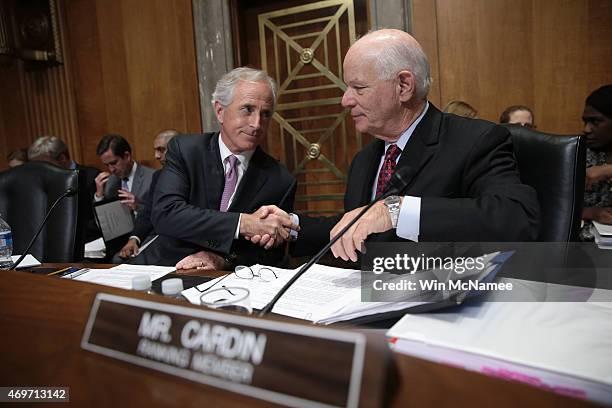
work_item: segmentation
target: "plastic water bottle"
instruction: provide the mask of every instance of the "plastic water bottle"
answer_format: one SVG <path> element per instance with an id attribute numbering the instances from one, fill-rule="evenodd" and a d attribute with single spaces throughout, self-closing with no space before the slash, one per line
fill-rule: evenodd
<path id="1" fill-rule="evenodd" d="M 165 296 L 180 300 L 187 300 L 180 294 L 183 290 L 183 281 L 179 278 L 173 278 L 171 279 L 166 279 L 161 282 L 162 294 Z"/>
<path id="2" fill-rule="evenodd" d="M 11 258 L 13 247 L 12 234 L 11 229 L 7 222 L 0 216 L 0 269 L 7 270 L 11 268 L 13 264 Z"/>
<path id="3" fill-rule="evenodd" d="M 137 275 L 132 278 L 132 289 L 139 292 L 144 293 L 150 294 L 154 293 L 151 291 L 152 284 L 150 276 L 146 275 Z"/>

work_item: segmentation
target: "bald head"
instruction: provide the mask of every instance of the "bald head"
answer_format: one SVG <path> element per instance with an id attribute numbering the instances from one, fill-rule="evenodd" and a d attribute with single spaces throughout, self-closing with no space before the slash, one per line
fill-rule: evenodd
<path id="1" fill-rule="evenodd" d="M 429 66 L 426 57 L 417 41 L 407 33 L 397 30 L 386 29 L 372 32 L 363 37 L 351 46 L 344 60 L 344 81 L 347 87 L 342 98 L 342 105 L 349 109 L 357 131 L 370 134 L 386 142 L 395 142 L 424 110 L 430 83 Z"/>
<path id="2" fill-rule="evenodd" d="M 167 149 L 167 145 L 170 140 L 175 136 L 179 134 L 176 130 L 172 129 L 168 129 L 160 132 L 156 137 L 154 143 L 155 158 L 163 165 L 161 166 L 165 165 L 165 158 Z"/>
<path id="3" fill-rule="evenodd" d="M 416 99 L 422 100 L 426 99 L 431 84 L 430 71 L 428 60 L 422 48 L 415 38 L 403 31 L 395 29 L 382 29 L 368 33 L 353 44 L 346 55 L 345 60 L 354 59 L 359 60 L 363 64 L 371 65 L 376 72 L 379 79 L 386 80 L 393 79 L 402 70 L 411 72 L 414 77 L 415 83 L 414 95 Z"/>

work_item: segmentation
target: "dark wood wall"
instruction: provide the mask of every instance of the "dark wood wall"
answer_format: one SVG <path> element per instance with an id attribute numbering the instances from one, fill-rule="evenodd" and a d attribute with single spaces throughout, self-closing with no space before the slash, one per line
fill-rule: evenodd
<path id="1" fill-rule="evenodd" d="M 16 61 L 9 67 L 0 67 L 0 90 L 2 97 L 0 136 L 2 157 L 16 147 L 26 147 L 37 137 L 43 134 L 53 134 L 65 139 L 76 159 L 88 164 L 100 166 L 95 150 L 98 140 L 106 133 L 118 133 L 130 140 L 136 159 L 155 166 L 152 142 L 157 132 L 165 128 L 173 128 L 185 132 L 200 132 L 201 126 L 191 4 L 191 0 L 60 0 L 66 63 L 62 66 L 32 73 L 25 72 L 20 62 Z"/>
<path id="2" fill-rule="evenodd" d="M 528 105 L 535 110 L 536 122 L 540 130 L 565 134 L 582 132 L 581 116 L 586 96 L 597 87 L 612 81 L 612 0 L 413 0 L 413 31 L 430 58 L 434 82 L 430 99 L 441 108 L 452 99 L 460 99 L 470 103 L 479 111 L 479 116 L 496 122 L 505 107 L 516 104 Z"/>
<path id="3" fill-rule="evenodd" d="M 25 72 L 20 61 L 0 66 L 0 169 L 6 168 L 5 156 L 10 150 L 27 146 L 41 134 L 54 134 L 64 138 L 76 159 L 88 164 L 100 165 L 95 153 L 96 143 L 105 132 L 117 132 L 127 137 L 140 160 L 153 164 L 152 139 L 158 130 L 171 126 L 183 131 L 201 131 L 191 1 L 186 0 L 59 0 L 65 56 L 65 65 L 36 72 Z M 434 82 L 430 99 L 441 108 L 452 99 L 464 99 L 478 108 L 481 118 L 496 121 L 505 106 L 519 103 L 534 107 L 539 130 L 561 133 L 579 133 L 582 126 L 580 118 L 586 94 L 598 86 L 612 81 L 612 0 L 412 0 L 413 31 L 430 57 Z"/>

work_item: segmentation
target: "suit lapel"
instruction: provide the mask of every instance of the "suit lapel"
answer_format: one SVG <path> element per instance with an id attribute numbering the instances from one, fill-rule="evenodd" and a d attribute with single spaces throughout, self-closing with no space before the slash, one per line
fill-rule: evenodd
<path id="1" fill-rule="evenodd" d="M 427 112 L 412 134 L 402 153 L 398 162 L 398 168 L 408 166 L 412 167 L 411 178 L 408 185 L 404 191 L 408 191 L 417 179 L 418 174 L 425 166 L 432 157 L 436 150 L 439 136 L 439 129 L 441 121 L 441 112 L 430 103 Z"/>
<path id="2" fill-rule="evenodd" d="M 264 157 L 263 151 L 258 146 L 252 157 L 246 172 L 241 180 L 228 211 L 247 211 L 249 203 L 255 201 L 257 195 L 265 182 Z"/>
<path id="3" fill-rule="evenodd" d="M 136 168 L 132 185 L 132 189 L 131 191 L 136 197 L 140 197 L 140 192 L 142 185 L 143 172 L 140 165 L 139 164 Z"/>
<path id="4" fill-rule="evenodd" d="M 210 139 L 204 150 L 204 163 L 203 167 L 204 175 L 203 180 L 205 180 L 205 185 L 207 208 L 215 209 L 219 209 L 225 181 L 225 178 L 223 168 L 221 161 L 218 141 L 219 133 L 215 133 Z"/>

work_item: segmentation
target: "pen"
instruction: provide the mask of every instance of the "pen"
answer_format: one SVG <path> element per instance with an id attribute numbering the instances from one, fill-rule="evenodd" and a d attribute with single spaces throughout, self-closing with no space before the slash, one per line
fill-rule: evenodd
<path id="1" fill-rule="evenodd" d="M 70 269 L 72 267 L 67 267 L 50 273 L 48 274 L 46 275 L 48 276 L 52 276 L 66 271 Z"/>
<path id="2" fill-rule="evenodd" d="M 82 269 L 70 274 L 62 276 L 62 278 L 68 278 L 73 279 L 90 271 L 90 269 L 89 268 L 86 268 Z"/>

